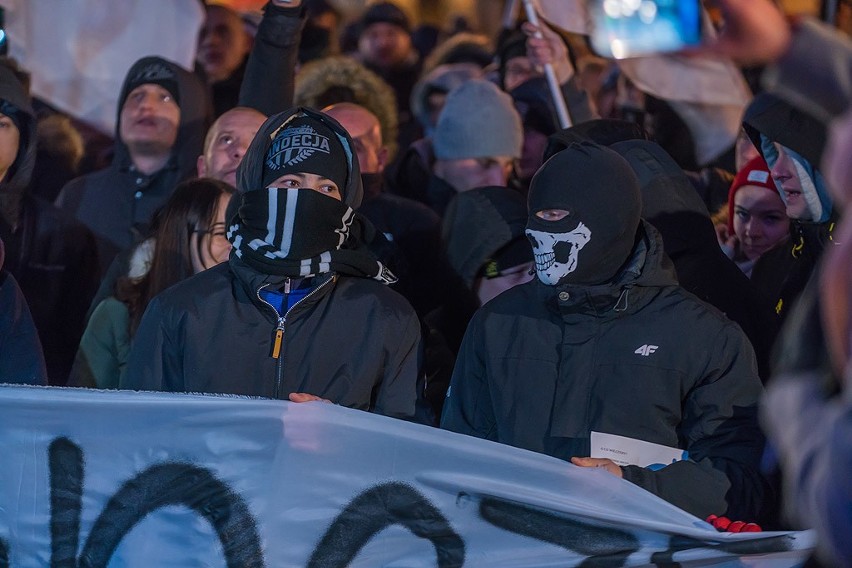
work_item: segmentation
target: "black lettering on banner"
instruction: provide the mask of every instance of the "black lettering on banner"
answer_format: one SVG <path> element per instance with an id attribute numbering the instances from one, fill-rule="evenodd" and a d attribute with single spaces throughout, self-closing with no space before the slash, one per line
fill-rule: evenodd
<path id="1" fill-rule="evenodd" d="M 623 567 L 629 555 L 639 550 L 640 546 L 638 539 L 631 533 L 621 530 L 593 525 L 540 509 L 492 497 L 483 497 L 479 507 L 480 516 L 489 523 L 502 529 L 556 545 L 587 557 L 579 566 Z"/>
<path id="2" fill-rule="evenodd" d="M 438 566 L 442 568 L 461 567 L 465 562 L 465 543 L 453 529 L 449 522 L 431 502 L 411 486 L 398 482 L 390 482 L 366 490 L 354 498 L 334 520 L 317 545 L 308 563 L 308 568 L 342 568 L 349 565 L 363 547 L 381 530 L 397 524 L 407 529 L 420 538 L 429 539 L 436 551 Z"/>
<path id="3" fill-rule="evenodd" d="M 52 441 L 48 449 L 50 481 L 50 529 L 52 546 L 51 551 L 51 568 L 76 568 L 82 503 L 84 464 L 82 450 L 67 438 L 57 438 Z"/>
<path id="4" fill-rule="evenodd" d="M 184 463 L 164 463 L 152 466 L 124 484 L 110 499 L 97 519 L 85 544 L 78 563 L 75 557 L 79 535 L 83 478 L 83 454 L 79 447 L 65 437 L 52 441 L 49 450 L 49 459 L 51 494 L 51 534 L 52 538 L 51 567 L 92 568 L 105 567 L 123 538 L 137 523 L 156 510 L 169 505 L 183 505 L 195 511 L 210 522 L 217 534 L 224 552 L 226 564 L 229 568 L 263 568 L 264 562 L 255 520 L 241 498 L 207 469 Z"/>

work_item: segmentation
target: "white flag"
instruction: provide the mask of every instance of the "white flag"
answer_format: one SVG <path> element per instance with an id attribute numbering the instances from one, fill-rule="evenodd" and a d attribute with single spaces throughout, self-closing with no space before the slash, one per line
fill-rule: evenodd
<path id="1" fill-rule="evenodd" d="M 117 101 L 122 82 L 131 65 L 143 56 L 156 55 L 172 61 L 188 69 L 193 69 L 198 32 L 204 18 L 203 6 L 196 0 L 0 0 L 0 5 L 4 6 L 10 52 L 32 76 L 32 94 L 61 110 L 92 125 L 110 136 L 114 135 L 117 112 Z"/>
<path id="2" fill-rule="evenodd" d="M 581 0 L 532 0 L 539 16 L 551 25 L 567 32 L 588 35 L 591 28 L 589 13 L 585 1 Z"/>

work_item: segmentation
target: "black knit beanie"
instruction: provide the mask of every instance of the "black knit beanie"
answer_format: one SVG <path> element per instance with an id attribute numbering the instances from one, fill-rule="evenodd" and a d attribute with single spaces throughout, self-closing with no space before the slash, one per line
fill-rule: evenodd
<path id="1" fill-rule="evenodd" d="M 123 107 L 127 97 L 132 90 L 143 84 L 156 84 L 168 91 L 178 106 L 180 105 L 180 94 L 175 70 L 166 61 L 156 57 L 146 57 L 136 62 L 129 71 L 120 103 L 119 108 Z"/>
<path id="2" fill-rule="evenodd" d="M 348 169 L 346 153 L 336 134 L 327 126 L 320 121 L 306 115 L 301 115 L 288 120 L 273 136 L 264 152 L 263 181 L 264 188 L 270 186 L 277 178 L 289 173 L 309 173 L 325 177 L 334 182 L 338 187 L 342 195 L 345 190 Z"/>
<path id="3" fill-rule="evenodd" d="M 403 10 L 396 5 L 390 2 L 381 2 L 371 5 L 364 14 L 361 20 L 362 29 L 365 29 L 371 25 L 377 23 L 386 23 L 397 26 L 407 33 L 411 34 L 411 25 L 407 16 Z"/>

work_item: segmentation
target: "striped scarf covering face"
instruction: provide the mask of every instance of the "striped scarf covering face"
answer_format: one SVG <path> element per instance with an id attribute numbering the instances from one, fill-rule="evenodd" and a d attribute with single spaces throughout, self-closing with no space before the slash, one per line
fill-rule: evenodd
<path id="1" fill-rule="evenodd" d="M 258 272 L 273 275 L 295 277 L 310 277 L 330 272 L 337 272 L 353 276 L 374 278 L 385 283 L 392 283 L 397 279 L 366 250 L 361 240 L 362 225 L 354 211 L 344 203 L 309 189 L 289 189 L 268 188 L 242 194 L 243 203 L 227 234 L 237 256 Z"/>

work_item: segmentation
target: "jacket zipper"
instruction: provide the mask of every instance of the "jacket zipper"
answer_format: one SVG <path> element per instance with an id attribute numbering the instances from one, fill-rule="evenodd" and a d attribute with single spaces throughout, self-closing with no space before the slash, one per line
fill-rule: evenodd
<path id="1" fill-rule="evenodd" d="M 288 315 L 299 305 L 304 302 L 317 293 L 328 284 L 334 280 L 334 277 L 327 280 L 309 293 L 303 298 L 294 304 L 285 312 L 283 316 L 278 316 L 278 311 L 268 302 L 260 296 L 260 292 L 269 285 L 268 283 L 261 286 L 256 293 L 258 299 L 264 304 L 268 306 L 276 315 L 277 319 L 271 356 L 276 359 L 276 371 L 275 398 L 279 400 L 280 396 L 281 385 L 283 378 L 283 365 L 284 361 L 282 356 L 284 330 Z M 289 277 L 285 284 L 285 293 L 289 293 L 290 285 Z"/>

